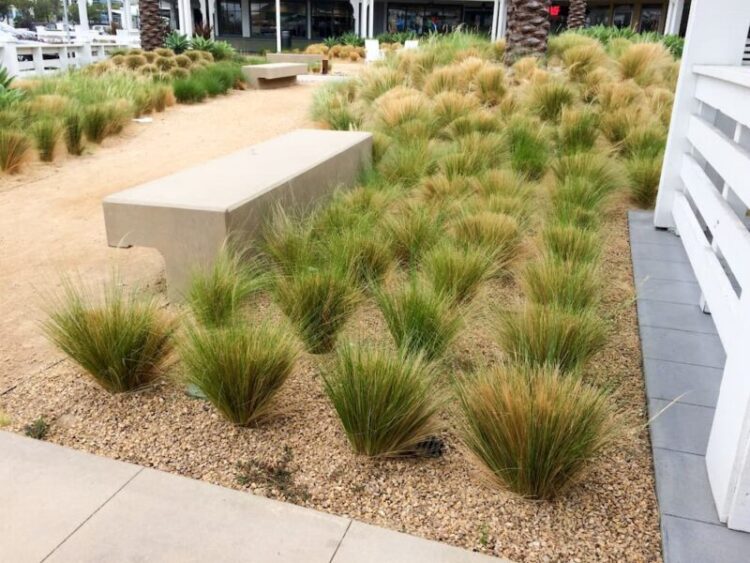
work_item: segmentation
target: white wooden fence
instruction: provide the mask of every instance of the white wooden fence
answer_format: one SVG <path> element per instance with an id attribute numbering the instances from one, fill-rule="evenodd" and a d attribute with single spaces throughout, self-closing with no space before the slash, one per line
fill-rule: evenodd
<path id="1" fill-rule="evenodd" d="M 655 226 L 662 228 L 672 228 L 680 235 L 703 294 L 699 305 L 712 314 L 727 357 L 706 456 L 708 475 L 719 518 L 731 528 L 750 532 L 750 236 L 747 213 L 750 203 L 750 68 L 742 64 L 748 62 L 748 37 L 750 26 L 750 3 L 746 0 L 693 0 L 655 215 Z"/>
<path id="2" fill-rule="evenodd" d="M 42 76 L 74 68 L 81 68 L 89 64 L 106 59 L 110 52 L 125 45 L 109 44 L 76 43 L 62 44 L 24 43 L 0 43 L 0 65 L 6 68 L 13 77 L 24 78 Z"/>

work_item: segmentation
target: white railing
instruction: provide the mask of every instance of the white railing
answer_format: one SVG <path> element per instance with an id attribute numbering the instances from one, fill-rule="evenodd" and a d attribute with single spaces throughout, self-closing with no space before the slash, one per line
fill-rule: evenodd
<path id="1" fill-rule="evenodd" d="M 0 42 L 0 66 L 6 67 L 11 75 L 21 78 L 38 77 L 75 68 L 81 68 L 89 64 L 106 59 L 113 50 L 130 46 L 125 44 L 109 43 L 73 43 L 61 44 Z"/>
<path id="2" fill-rule="evenodd" d="M 750 207 L 750 68 L 742 65 L 747 61 L 748 31 L 750 27 L 750 3 L 745 0 L 693 0 L 655 214 L 655 226 L 673 229 L 680 236 L 702 292 L 699 305 L 712 316 L 727 357 L 706 455 L 707 472 L 719 518 L 731 528 L 750 532 L 750 233 L 747 226 L 747 212 Z"/>

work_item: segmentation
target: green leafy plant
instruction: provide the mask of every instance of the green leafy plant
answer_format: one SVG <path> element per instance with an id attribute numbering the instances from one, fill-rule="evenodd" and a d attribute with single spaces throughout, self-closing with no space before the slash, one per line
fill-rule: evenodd
<path id="1" fill-rule="evenodd" d="M 267 323 L 251 326 L 232 323 L 222 328 L 214 329 L 190 327 L 180 348 L 181 357 L 185 367 L 186 381 L 199 389 L 226 419 L 237 425 L 246 426 L 263 420 L 276 411 L 276 399 L 279 391 L 291 373 L 297 357 L 296 347 L 292 337 L 282 328 Z"/>
<path id="2" fill-rule="evenodd" d="M 191 48 L 191 41 L 187 36 L 176 31 L 173 31 L 167 35 L 164 40 L 164 47 L 165 47 L 171 50 L 176 54 L 181 54 Z"/>
<path id="3" fill-rule="evenodd" d="M 172 351 L 172 335 L 175 329 L 175 322 L 167 317 L 154 299 L 140 296 L 134 292 L 127 295 L 116 281 L 105 287 L 103 298 L 98 298 L 75 287 L 70 280 L 63 280 L 63 294 L 53 301 L 44 328 L 47 336 L 58 348 L 90 374 L 96 382 L 109 392 L 116 393 L 135 390 L 150 383 L 163 371 Z"/>
<path id="4" fill-rule="evenodd" d="M 611 402 L 605 394 L 575 378 L 564 376 L 550 368 L 532 369 L 498 367 L 462 381 L 459 386 L 460 401 L 465 418 L 463 433 L 464 442 L 489 480 L 501 488 L 531 499 L 555 499 L 581 479 L 594 461 L 617 437 L 618 420 Z"/>
<path id="5" fill-rule="evenodd" d="M 441 428 L 437 415 L 442 403 L 440 392 L 436 391 L 437 379 L 436 370 L 420 356 L 395 353 L 382 348 L 365 348 L 349 344 L 339 348 L 335 367 L 324 373 L 325 390 L 338 415 L 344 430 L 354 451 L 363 455 L 385 457 L 412 455 L 421 443 L 438 433 Z"/>

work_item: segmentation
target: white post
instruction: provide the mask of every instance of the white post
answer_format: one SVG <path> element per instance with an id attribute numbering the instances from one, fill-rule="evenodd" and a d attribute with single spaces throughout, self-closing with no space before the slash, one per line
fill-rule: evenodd
<path id="1" fill-rule="evenodd" d="M 276 0 L 275 4 L 276 14 L 276 45 L 277 53 L 281 53 L 281 9 L 280 0 Z"/>
<path id="2" fill-rule="evenodd" d="M 694 0 L 691 7 L 681 67 L 676 92 L 654 218 L 656 228 L 675 228 L 672 216 L 672 204 L 675 191 L 680 188 L 680 169 L 683 155 L 691 149 L 686 137 L 689 119 L 699 108 L 694 96 L 697 78 L 691 69 L 696 65 L 702 64 L 721 65 L 740 65 L 750 22 L 750 5 L 744 0 Z"/>
<path id="3" fill-rule="evenodd" d="M 368 0 L 369 7 L 368 28 L 368 38 L 373 39 L 374 35 L 375 3 L 374 0 Z"/>
<path id="4" fill-rule="evenodd" d="M 113 23 L 112 16 L 112 4 L 111 0 L 107 0 L 107 7 L 108 21 L 110 28 L 112 25 L 112 21 Z"/>
<path id="5" fill-rule="evenodd" d="M 215 38 L 217 34 L 217 31 L 215 27 L 215 18 L 214 14 L 215 6 L 215 0 L 208 0 L 208 14 L 209 22 L 208 22 L 211 27 L 211 39 Z M 247 35 L 245 36 L 250 36 L 250 11 L 249 4 L 250 3 L 246 2 L 247 10 L 242 12 L 243 24 L 242 22 L 243 36 L 245 35 L 245 13 L 247 16 Z"/>
<path id="6" fill-rule="evenodd" d="M 665 29 L 664 33 L 668 35 L 678 35 L 679 33 L 683 17 L 684 7 L 684 0 L 670 0 L 665 25 Z"/>
<path id="7" fill-rule="evenodd" d="M 192 4 L 191 0 L 183 0 L 183 6 L 185 14 L 184 23 L 185 27 L 182 31 L 188 37 L 193 37 L 193 23 Z"/>
<path id="8" fill-rule="evenodd" d="M 121 17 L 122 21 L 121 22 L 122 28 L 126 33 L 129 38 L 130 31 L 132 26 L 131 11 L 131 7 L 130 0 L 123 0 L 121 7 Z M 181 14 L 182 17 L 182 10 L 180 10 Z"/>
<path id="9" fill-rule="evenodd" d="M 498 35 L 497 39 L 505 38 L 506 34 L 508 16 L 507 18 L 508 8 L 508 0 L 500 0 L 499 3 L 498 26 Z"/>
<path id="10" fill-rule="evenodd" d="M 80 41 L 88 41 L 90 36 L 89 23 L 87 8 L 88 4 L 87 0 L 78 0 L 79 21 L 81 33 L 82 37 L 76 38 Z"/>
<path id="11" fill-rule="evenodd" d="M 0 31 L 0 65 L 5 68 L 10 76 L 17 77 L 20 72 L 18 61 L 18 56 L 16 46 L 16 40 L 10 36 L 6 36 Z"/>
<path id="12" fill-rule="evenodd" d="M 250 4 L 250 0 L 241 0 L 241 8 L 242 30 L 242 37 L 250 37 L 251 33 L 251 21 Z M 209 0 L 209 6 L 213 5 L 212 4 L 213 0 Z M 218 30 L 219 32 L 222 30 Z"/>
<path id="13" fill-rule="evenodd" d="M 497 41 L 497 37 L 498 35 L 497 30 L 499 6 L 499 0 L 494 0 L 493 6 L 493 10 L 491 32 L 491 41 Z"/>

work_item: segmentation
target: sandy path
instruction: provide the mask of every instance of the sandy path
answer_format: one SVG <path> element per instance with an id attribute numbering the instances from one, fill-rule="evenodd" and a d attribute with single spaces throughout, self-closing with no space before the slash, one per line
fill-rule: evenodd
<path id="1" fill-rule="evenodd" d="M 133 124 L 119 137 L 106 140 L 103 146 L 80 158 L 62 159 L 51 165 L 32 163 L 17 177 L 0 176 L 0 393 L 27 377 L 43 370 L 61 357 L 41 336 L 38 324 L 45 295 L 58 286 L 61 272 L 77 275 L 94 284 L 106 278 L 116 267 L 124 282 L 156 283 L 162 278 L 163 262 L 158 252 L 148 249 L 117 250 L 107 247 L 101 205 L 102 198 L 108 194 L 154 179 L 296 128 L 311 126 L 307 114 L 314 86 L 298 85 L 287 89 L 238 92 L 197 106 L 177 106 L 155 116 L 151 124 Z"/>

